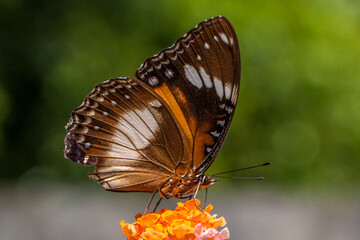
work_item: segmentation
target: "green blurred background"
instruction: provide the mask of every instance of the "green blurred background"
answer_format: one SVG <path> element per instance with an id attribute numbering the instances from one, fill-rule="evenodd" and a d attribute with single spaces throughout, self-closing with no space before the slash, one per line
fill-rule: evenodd
<path id="1" fill-rule="evenodd" d="M 204 19 L 219 15 L 227 17 L 232 23 L 238 35 L 242 62 L 241 84 L 238 104 L 230 132 L 221 153 L 208 172 L 212 173 L 249 166 L 269 161 L 273 163 L 270 167 L 236 173 L 240 176 L 265 176 L 266 180 L 260 183 L 231 181 L 223 181 L 218 188 L 250 187 L 316 193 L 345 193 L 358 196 L 360 187 L 360 65 L 360 2 L 355 0 L 327 0 L 220 1 L 206 0 L 159 1 L 140 0 L 124 1 L 71 1 L 67 0 L 47 1 L 2 0 L 0 4 L 0 178 L 2 186 L 14 186 L 31 182 L 52 184 L 61 182 L 67 186 L 81 185 L 101 187 L 87 179 L 86 173 L 92 170 L 63 158 L 65 127 L 73 108 L 77 107 L 96 84 L 113 77 L 128 76 L 133 77 L 137 68 L 146 58 L 171 45 L 175 40 Z"/>
<path id="2" fill-rule="evenodd" d="M 360 4 L 356 1 L 233 1 L 120 1 L 42 1 L 2 0 L 0 16 L 1 53 L 0 58 L 0 132 L 1 180 L 15 182 L 26 177 L 26 181 L 37 180 L 85 181 L 88 169 L 63 159 L 64 127 L 73 108 L 77 107 L 96 84 L 113 77 L 132 76 L 143 60 L 171 44 L 200 21 L 213 16 L 224 15 L 231 21 L 238 35 L 242 61 L 242 74 L 239 101 L 228 139 L 220 155 L 210 171 L 215 172 L 247 166 L 272 160 L 273 164 L 270 168 L 260 169 L 256 172 L 267 177 L 266 181 L 277 187 L 336 189 L 359 187 L 360 179 L 360 78 Z M 245 172 L 239 175 L 249 175 Z"/>

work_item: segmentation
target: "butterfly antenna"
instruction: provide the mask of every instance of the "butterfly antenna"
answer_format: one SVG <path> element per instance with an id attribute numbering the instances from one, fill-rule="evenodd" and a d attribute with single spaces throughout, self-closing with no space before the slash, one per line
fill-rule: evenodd
<path id="1" fill-rule="evenodd" d="M 211 175 L 211 177 L 215 177 L 230 178 L 247 179 L 253 179 L 251 178 L 247 178 L 231 177 L 220 176 L 218 175 L 222 175 L 224 174 L 236 172 L 238 171 L 250 169 L 260 167 L 266 166 L 271 164 L 271 162 L 267 162 L 262 164 L 249 167 L 237 169 L 223 172 L 219 173 L 218 173 Z M 264 178 L 260 179 L 262 178 L 254 178 L 254 180 L 261 180 Z"/>
<path id="2" fill-rule="evenodd" d="M 229 178 L 234 179 L 249 180 L 264 180 L 264 177 L 249 178 L 245 177 L 229 176 L 214 176 L 217 178 Z"/>

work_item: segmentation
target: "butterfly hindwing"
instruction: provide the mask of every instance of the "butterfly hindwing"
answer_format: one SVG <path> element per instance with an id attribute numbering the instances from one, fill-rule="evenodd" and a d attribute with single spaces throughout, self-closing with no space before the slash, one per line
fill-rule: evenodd
<path id="1" fill-rule="evenodd" d="M 240 56 L 238 42 L 235 31 L 229 21 L 223 17 L 215 17 L 201 23 L 174 43 L 172 47 L 162 50 L 156 55 L 147 59 L 137 71 L 136 76 L 155 91 L 168 104 L 174 115 L 178 119 L 181 128 L 191 146 L 192 152 L 190 156 L 185 156 L 186 159 L 191 159 L 191 167 L 197 168 L 199 172 L 204 172 L 216 157 L 226 137 L 236 105 L 240 81 Z"/>
<path id="2" fill-rule="evenodd" d="M 176 122 L 165 103 L 144 84 L 135 79 L 127 78 L 119 78 L 110 80 L 98 85 L 85 99 L 82 105 L 74 110 L 67 128 L 68 134 L 65 141 L 66 146 L 65 153 L 68 158 L 86 165 L 96 164 L 95 174 L 89 174 L 90 177 L 99 181 L 105 189 L 115 191 L 141 191 L 152 192 L 170 175 L 175 172 L 176 167 L 182 165 L 181 161 L 184 154 L 183 140 L 184 136 L 178 128 Z"/>

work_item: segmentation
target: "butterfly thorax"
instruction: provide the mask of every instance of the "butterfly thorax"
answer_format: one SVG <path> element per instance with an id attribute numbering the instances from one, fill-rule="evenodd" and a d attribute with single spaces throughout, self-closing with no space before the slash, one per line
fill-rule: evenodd
<path id="1" fill-rule="evenodd" d="M 202 175 L 197 175 L 193 173 L 188 174 L 179 176 L 180 175 L 174 175 L 169 178 L 160 188 L 159 193 L 161 197 L 166 199 L 173 198 L 185 198 L 190 195 L 194 193 L 198 188 L 203 189 L 207 188 L 214 184 L 218 182 L 218 180 L 215 180 L 208 176 L 201 174 Z"/>

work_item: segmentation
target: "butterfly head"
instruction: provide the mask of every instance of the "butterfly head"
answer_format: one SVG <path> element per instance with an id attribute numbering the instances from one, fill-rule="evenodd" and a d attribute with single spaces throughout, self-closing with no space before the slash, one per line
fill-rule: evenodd
<path id="1" fill-rule="evenodd" d="M 165 199 L 174 198 L 182 198 L 185 196 L 193 194 L 199 186 L 202 190 L 203 189 L 207 188 L 220 181 L 214 179 L 210 176 L 203 175 L 203 174 L 198 175 L 190 174 L 179 176 L 173 176 L 166 181 L 161 187 L 159 192 L 162 198 L 167 198 Z"/>
<path id="2" fill-rule="evenodd" d="M 220 180 L 216 180 L 211 177 L 212 176 L 204 175 L 202 178 L 202 182 L 200 186 L 201 189 L 205 189 L 208 188 L 216 183 L 220 182 L 218 181 Z"/>

